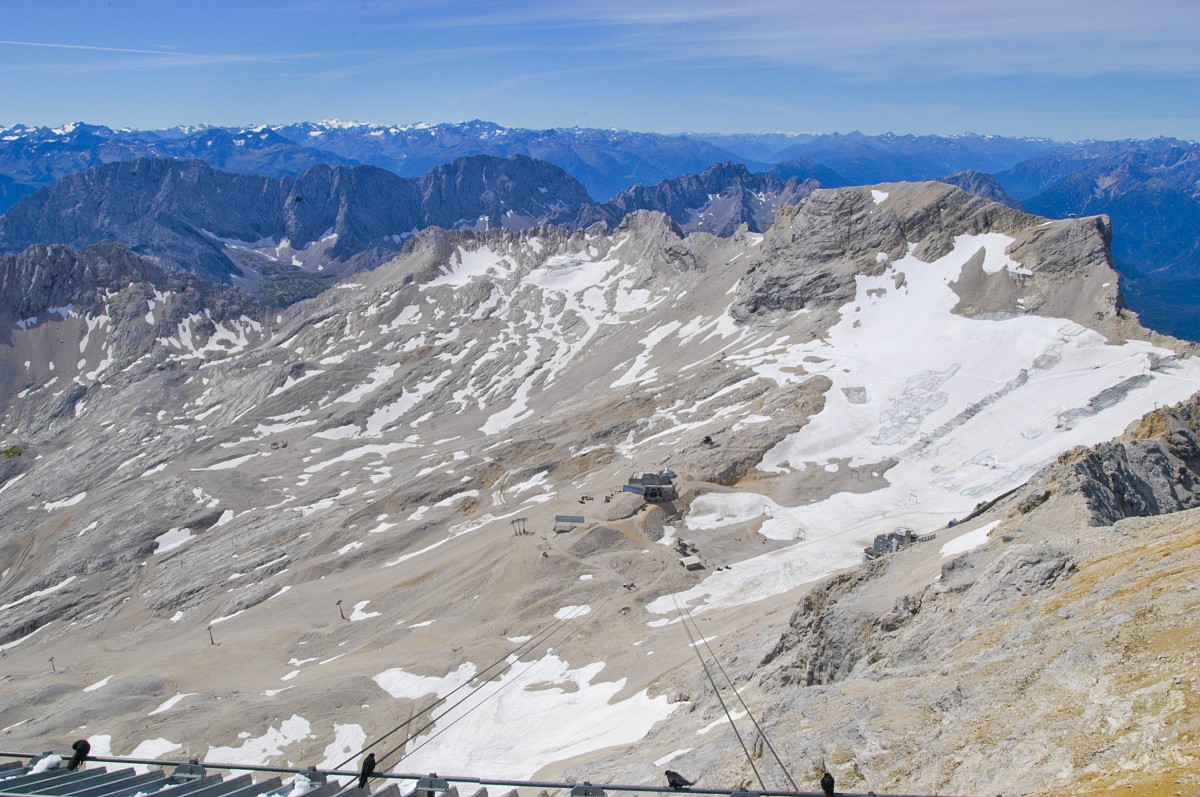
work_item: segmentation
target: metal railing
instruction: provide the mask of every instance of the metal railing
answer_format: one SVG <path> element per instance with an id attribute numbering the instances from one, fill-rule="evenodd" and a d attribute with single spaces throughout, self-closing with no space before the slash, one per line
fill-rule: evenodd
<path id="1" fill-rule="evenodd" d="M 429 790 L 430 781 L 438 780 L 453 784 L 465 784 L 568 791 L 575 797 L 605 797 L 605 792 L 638 793 L 672 793 L 710 795 L 724 795 L 728 797 L 825 797 L 822 791 L 800 791 L 749 789 L 738 787 L 693 787 L 674 789 L 667 786 L 616 784 L 596 784 L 586 781 L 536 781 L 478 776 L 425 773 L 374 772 L 370 778 L 418 782 L 416 789 Z M 358 770 L 324 770 L 313 767 L 290 767 L 212 762 L 202 762 L 195 759 L 184 761 L 103 756 L 87 756 L 86 761 L 105 763 L 134 764 L 164 767 L 198 765 L 208 769 L 285 774 L 317 774 L 336 777 L 359 778 Z M 883 793 L 868 791 L 864 793 L 837 791 L 838 797 L 935 797 L 931 795 L 914 795 Z M 16 758 L 30 760 L 44 754 L 36 754 L 0 751 L 0 757 Z M 435 785 L 433 791 L 445 790 Z"/>

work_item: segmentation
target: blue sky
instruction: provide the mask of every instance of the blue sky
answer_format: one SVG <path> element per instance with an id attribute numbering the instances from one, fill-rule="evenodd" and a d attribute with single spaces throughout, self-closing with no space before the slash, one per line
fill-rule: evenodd
<path id="1" fill-rule="evenodd" d="M 0 7 L 0 123 L 52 124 L 78 120 L 118 127 L 160 127 L 191 123 L 236 125 L 336 118 L 388 123 L 457 121 L 478 118 L 520 127 L 593 126 L 664 132 L 862 131 L 869 133 L 988 133 L 1072 139 L 1171 136 L 1200 139 L 1200 3 L 1195 0 L 915 0 L 893 1 L 512 0 L 495 2 L 280 0 L 123 2 L 6 0 Z"/>

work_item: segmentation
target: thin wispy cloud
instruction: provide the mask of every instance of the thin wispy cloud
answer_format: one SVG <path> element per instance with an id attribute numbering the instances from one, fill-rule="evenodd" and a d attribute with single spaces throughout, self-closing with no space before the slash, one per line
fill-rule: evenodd
<path id="1" fill-rule="evenodd" d="M 344 53 L 304 52 L 209 53 L 162 49 L 145 49 L 64 43 L 11 40 L 0 40 L 0 46 L 30 47 L 61 51 L 75 51 L 81 54 L 95 54 L 95 58 L 84 60 L 66 58 L 39 63 L 38 67 L 42 72 L 67 76 L 153 69 L 210 67 L 225 65 L 279 63 L 316 59 L 362 57 L 369 54 L 357 52 Z M 20 73 L 29 69 L 27 64 L 15 62 L 0 67 L 0 73 Z"/>
<path id="2" fill-rule="evenodd" d="M 6 40 L 0 40 L 0 45 L 88 51 L 117 53 L 202 58 L 211 57 L 203 54 L 183 52 L 172 50 L 158 50 L 112 47 L 65 43 Z"/>
<path id="3" fill-rule="evenodd" d="M 585 34 L 589 31 L 614 52 L 643 51 L 680 60 L 728 61 L 746 58 L 753 62 L 803 66 L 864 78 L 888 79 L 905 70 L 961 76 L 1037 75 L 1079 77 L 1123 72 L 1199 75 L 1200 61 L 1195 55 L 1195 31 L 1200 29 L 1200 3 L 1184 0 L 1136 4 L 1121 0 L 1007 0 L 1003 3 L 982 3 L 953 0 L 908 0 L 903 3 L 881 3 L 876 0 L 842 0 L 837 3 L 797 0 L 764 0 L 750 4 L 725 0 L 660 0 L 649 5 L 642 0 L 523 0 L 515 0 L 498 9 L 493 5 L 408 17 L 394 24 L 415 29 L 452 28 L 518 32 L 546 28 Z"/>
<path id="4" fill-rule="evenodd" d="M 198 66 L 245 63 L 258 63 L 329 59 L 347 59 L 373 57 L 389 53 L 386 51 L 358 50 L 332 51 L 262 51 L 249 53 L 245 52 L 199 52 L 168 49 L 144 49 L 65 43 L 10 40 L 0 40 L 0 46 L 30 47 L 104 54 L 108 53 L 118 56 L 153 56 L 153 58 L 115 58 L 104 61 L 80 62 L 74 65 L 85 71 L 104 71 L 106 62 L 111 69 L 134 69 L 148 65 L 161 66 Z M 65 71 L 73 71 L 71 62 L 60 62 Z"/>

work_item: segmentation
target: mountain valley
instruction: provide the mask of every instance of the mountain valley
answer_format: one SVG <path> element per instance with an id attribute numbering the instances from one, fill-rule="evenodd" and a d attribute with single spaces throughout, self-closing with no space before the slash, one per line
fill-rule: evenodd
<path id="1" fill-rule="evenodd" d="M 711 786 L 811 789 L 826 765 L 850 791 L 1082 794 L 1138 783 L 1164 795 L 1194 790 L 1195 485 L 1200 478 L 1194 345 L 1147 330 L 1125 306 L 1111 252 L 1121 233 L 1106 216 L 1049 220 L 939 182 L 821 188 L 798 175 L 765 177 L 733 164 L 597 203 L 566 171 L 528 159 L 475 156 L 409 180 L 374 168 L 320 165 L 285 178 L 225 174 L 197 161 L 144 160 L 98 167 L 21 200 L 3 219 L 0 421 L 0 649 L 4 656 L 1 739 L 8 750 L 58 749 L 79 735 L 101 753 L 335 767 L 402 721 L 430 727 L 380 760 L 393 770 L 655 784 L 668 764 Z M 318 295 L 272 307 L 238 278 L 294 257 L 300 272 L 330 271 Z M 697 658 L 721 661 L 747 707 L 726 716 Z M 96 180 L 127 186 L 146 175 L 137 209 L 88 201 Z M 863 564 L 864 548 L 895 529 L 913 529 L 922 541 Z M 668 473 L 676 495 L 647 503 L 630 478 Z M 392 190 L 390 218 L 373 215 L 355 197 Z M 189 191 L 220 184 L 224 207 Z M 743 757 L 729 716 L 754 747 Z M 1004 190 L 970 174 L 972 190 Z M 775 742 L 787 772 L 763 748 Z M 694 550 L 702 569 L 679 565 Z"/>

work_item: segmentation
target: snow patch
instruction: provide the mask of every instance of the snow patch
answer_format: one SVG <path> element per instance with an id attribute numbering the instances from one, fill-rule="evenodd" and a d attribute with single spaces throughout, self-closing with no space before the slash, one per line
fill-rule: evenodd
<path id="1" fill-rule="evenodd" d="M 986 543 L 990 532 L 1002 522 L 998 520 L 989 523 L 977 529 L 965 533 L 958 537 L 943 544 L 939 551 L 941 559 L 969 551 Z"/>
<path id="2" fill-rule="evenodd" d="M 44 503 L 43 508 L 47 512 L 76 505 L 86 498 L 87 492 L 85 491 L 71 497 L 58 501 Z"/>

